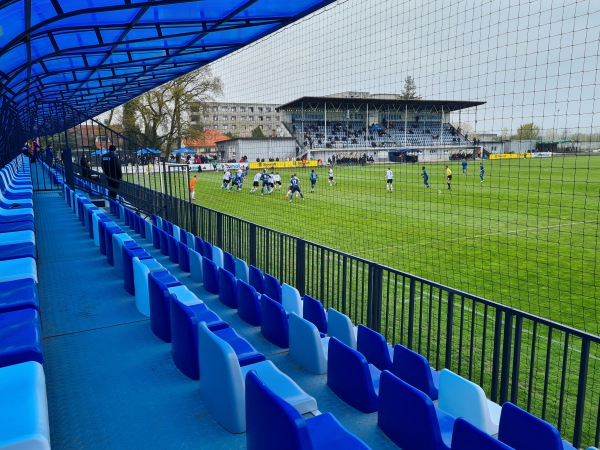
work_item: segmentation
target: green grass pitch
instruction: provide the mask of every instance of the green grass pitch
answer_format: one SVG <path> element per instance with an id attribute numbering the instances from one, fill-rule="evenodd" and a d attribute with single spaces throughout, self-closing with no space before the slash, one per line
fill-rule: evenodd
<path id="1" fill-rule="evenodd" d="M 447 190 L 444 163 L 426 163 L 431 188 L 425 189 L 421 176 L 422 163 L 334 167 L 335 185 L 329 186 L 327 168 L 322 167 L 315 169 L 319 176 L 314 193 L 310 193 L 309 169 L 280 169 L 284 187 L 271 194 L 250 193 L 255 170 L 251 170 L 241 192 L 221 190 L 222 172 L 197 173 L 196 203 L 231 215 L 480 296 L 598 335 L 598 299 L 597 266 L 600 172 L 600 157 L 578 156 L 548 158 L 485 160 L 485 182 L 479 182 L 479 161 L 468 161 L 467 175 L 462 175 L 461 161 L 449 162 L 453 175 L 451 191 Z M 295 199 L 291 203 L 284 197 L 289 179 L 297 171 L 306 200 Z M 394 173 L 394 192 L 386 192 L 386 171 L 390 166 Z"/>

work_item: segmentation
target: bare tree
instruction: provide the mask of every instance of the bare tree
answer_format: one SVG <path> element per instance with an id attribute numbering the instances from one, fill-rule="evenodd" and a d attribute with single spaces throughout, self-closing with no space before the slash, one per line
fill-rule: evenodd
<path id="1" fill-rule="evenodd" d="M 126 136 L 137 141 L 147 147 L 169 151 L 181 147 L 183 138 L 199 138 L 203 128 L 191 122 L 190 117 L 190 111 L 192 107 L 196 108 L 201 112 L 207 111 L 207 102 L 213 101 L 216 96 L 222 95 L 222 83 L 219 77 L 215 77 L 209 67 L 202 67 L 162 85 L 126 103 L 123 112 L 123 123 Z"/>

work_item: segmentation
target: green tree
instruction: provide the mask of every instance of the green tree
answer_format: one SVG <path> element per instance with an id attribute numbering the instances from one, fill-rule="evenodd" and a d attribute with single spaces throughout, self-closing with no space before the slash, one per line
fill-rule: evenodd
<path id="1" fill-rule="evenodd" d="M 263 132 L 261 128 L 260 127 L 256 127 L 256 128 L 252 130 L 251 135 L 254 138 L 261 138 L 265 137 Z"/>
<path id="2" fill-rule="evenodd" d="M 399 99 L 410 100 L 418 100 L 422 97 L 417 95 L 417 89 L 416 84 L 412 76 L 407 76 L 404 82 L 404 86 L 403 90 L 399 96 L 398 95 Z"/>
<path id="3" fill-rule="evenodd" d="M 541 136 L 539 127 L 533 123 L 525 123 L 518 128 L 516 133 L 513 137 L 513 139 L 518 140 L 535 140 L 540 138 Z"/>
<path id="4" fill-rule="evenodd" d="M 239 137 L 240 136 L 232 132 L 228 132 L 224 134 L 226 135 L 224 136 L 226 136 L 232 139 L 238 139 Z"/>
<path id="5" fill-rule="evenodd" d="M 211 69 L 205 66 L 166 83 L 126 103 L 123 110 L 123 125 L 127 137 L 135 140 L 143 146 L 168 151 L 181 147 L 183 138 L 198 138 L 202 133 L 203 126 L 191 122 L 190 115 L 191 110 L 204 112 L 208 110 L 208 102 L 213 101 L 216 96 L 222 95 L 222 83 L 219 77 L 213 76 Z"/>

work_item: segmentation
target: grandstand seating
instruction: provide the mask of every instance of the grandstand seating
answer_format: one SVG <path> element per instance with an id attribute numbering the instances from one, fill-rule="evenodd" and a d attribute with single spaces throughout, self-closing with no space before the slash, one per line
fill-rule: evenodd
<path id="1" fill-rule="evenodd" d="M 20 155 L 0 169 L 0 400 L 0 448 L 50 449 L 49 426 L 45 378 L 43 363 L 42 337 L 37 284 L 36 245 L 33 230 L 32 189 L 29 160 Z"/>
<path id="2" fill-rule="evenodd" d="M 355 350 L 357 346 L 357 330 L 352 323 L 349 317 L 330 307 L 327 311 L 327 320 L 328 334 L 330 337 L 334 337 Z"/>
<path id="3" fill-rule="evenodd" d="M 429 363 L 425 357 L 399 344 L 394 347 L 393 368 L 392 373 L 407 383 L 423 392 L 430 397 L 434 401 L 438 399 L 439 379 L 439 373 L 430 367 Z"/>
<path id="4" fill-rule="evenodd" d="M 318 374 L 323 374 L 327 373 L 327 364 L 329 337 L 322 337 L 315 325 L 293 312 L 289 314 L 289 346 L 290 356 L 299 364 L 311 373 Z"/>

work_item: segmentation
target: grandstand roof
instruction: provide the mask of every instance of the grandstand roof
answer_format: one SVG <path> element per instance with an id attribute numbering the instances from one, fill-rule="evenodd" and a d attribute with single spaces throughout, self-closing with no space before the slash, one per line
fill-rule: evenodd
<path id="1" fill-rule="evenodd" d="M 357 97 L 353 98 L 347 97 L 302 97 L 293 101 L 278 107 L 277 110 L 301 108 L 303 105 L 315 109 L 323 109 L 325 104 L 337 108 L 344 108 L 351 107 L 354 109 L 361 109 L 367 105 L 381 109 L 388 107 L 392 107 L 395 109 L 406 109 L 404 108 L 425 110 L 429 109 L 442 110 L 450 112 L 485 104 L 487 102 L 477 101 L 432 100 L 398 100 L 369 97 Z"/>
<path id="2" fill-rule="evenodd" d="M 66 123 L 56 123 L 56 106 L 64 103 L 82 112 L 85 117 L 91 118 L 174 78 L 218 59 L 291 23 L 334 0 L 297 0 L 290 2 L 275 0 L 84 0 L 6 0 L 0 7 L 0 110 L 10 109 L 12 114 L 17 114 L 25 132 L 32 136 L 34 130 L 49 132 L 63 131 L 77 115 L 67 116 Z"/>

